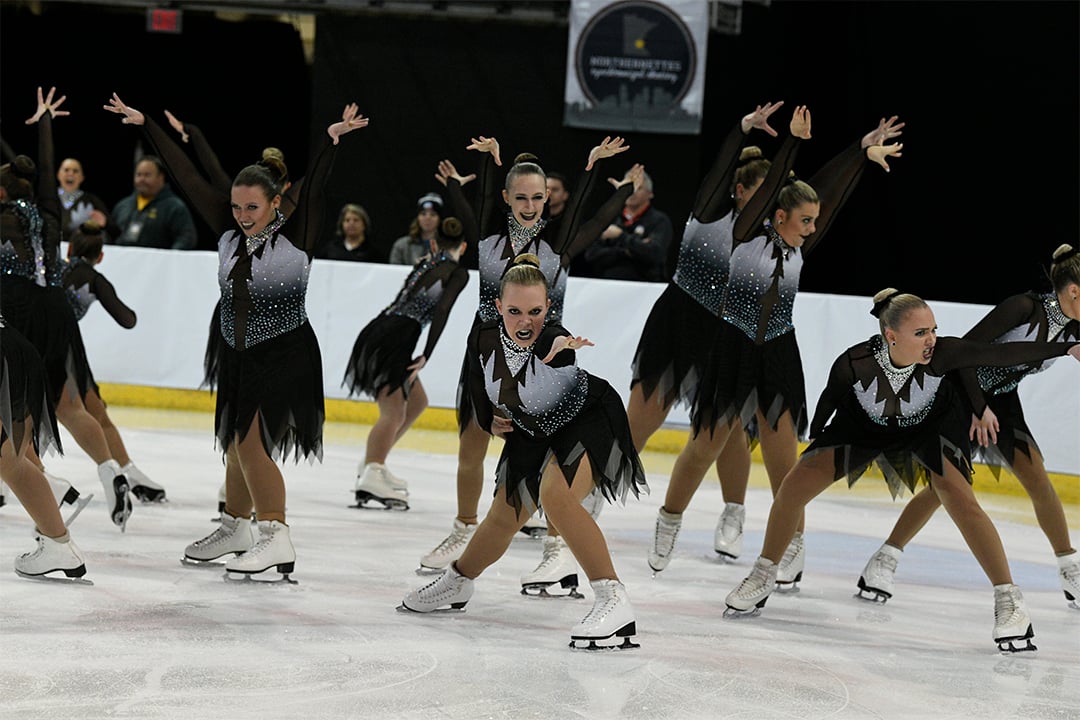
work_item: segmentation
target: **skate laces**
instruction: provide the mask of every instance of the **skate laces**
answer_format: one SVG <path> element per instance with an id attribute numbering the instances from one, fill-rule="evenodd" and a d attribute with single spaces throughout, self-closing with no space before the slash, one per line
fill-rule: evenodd
<path id="1" fill-rule="evenodd" d="M 231 527 L 227 526 L 223 513 L 223 520 L 217 529 L 209 535 L 201 539 L 196 541 L 192 544 L 194 548 L 199 549 L 207 548 L 222 542 L 228 541 L 239 530 L 241 518 L 234 518 Z"/>
<path id="2" fill-rule="evenodd" d="M 772 570 L 778 566 L 772 565 L 765 565 L 759 561 L 755 562 L 754 566 L 749 574 L 739 585 L 734 591 L 734 595 L 738 598 L 745 599 L 749 599 L 754 597 L 775 583 Z"/>
<path id="3" fill-rule="evenodd" d="M 1005 590 L 995 593 L 995 623 L 999 626 L 1005 626 L 1024 622 L 1027 617 L 1021 606 L 1021 596 L 1018 587 L 1013 586 Z"/>
<path id="4" fill-rule="evenodd" d="M 896 558 L 886 553 L 878 551 L 873 558 L 871 568 L 872 572 L 886 572 L 891 574 L 895 574 L 897 568 L 898 562 Z"/>
<path id="5" fill-rule="evenodd" d="M 681 528 L 681 517 L 675 521 L 669 520 L 658 514 L 655 530 L 654 541 L 654 549 L 657 555 L 661 557 L 665 557 L 671 554 L 679 532 Z"/>
<path id="6" fill-rule="evenodd" d="M 246 555 L 252 557 L 257 556 L 269 547 L 272 543 L 276 535 L 275 531 L 269 527 L 259 527 L 260 539 L 247 551 Z"/>
<path id="7" fill-rule="evenodd" d="M 779 565 L 782 567 L 787 567 L 793 563 L 795 559 L 802 550 L 804 546 L 802 536 L 799 536 L 790 543 L 786 549 Z M 894 562 L 894 570 L 895 568 L 895 560 Z"/>
<path id="8" fill-rule="evenodd" d="M 466 525 L 462 528 L 454 527 L 450 535 L 443 540 L 435 549 L 432 554 L 443 554 L 456 549 L 461 545 L 468 541 L 471 533 L 467 530 L 470 526 Z"/>
<path id="9" fill-rule="evenodd" d="M 459 592 L 464 583 L 465 577 L 458 574 L 448 570 L 434 580 L 416 591 L 417 597 L 425 602 L 438 602 L 453 596 Z M 451 577 L 453 573 L 457 577 Z"/>
<path id="10" fill-rule="evenodd" d="M 33 560 L 40 556 L 44 553 L 45 549 L 44 539 L 39 535 L 35 536 L 36 543 L 36 547 L 34 550 L 24 553 L 19 556 L 21 560 Z"/>
<path id="11" fill-rule="evenodd" d="M 582 625 L 587 625 L 591 623 L 599 623 L 609 614 L 613 612 L 619 603 L 618 590 L 618 584 L 614 582 L 603 586 L 603 591 L 597 594 L 595 600 L 594 605 L 580 623 Z"/>
<path id="12" fill-rule="evenodd" d="M 737 536 L 743 532 L 744 519 L 735 512 L 725 509 L 721 517 L 721 534 L 727 539 L 731 539 Z"/>
<path id="13" fill-rule="evenodd" d="M 545 543 L 543 548 L 542 559 L 536 570 L 546 569 L 558 562 L 563 545 L 559 542 L 552 542 L 550 543 Z"/>

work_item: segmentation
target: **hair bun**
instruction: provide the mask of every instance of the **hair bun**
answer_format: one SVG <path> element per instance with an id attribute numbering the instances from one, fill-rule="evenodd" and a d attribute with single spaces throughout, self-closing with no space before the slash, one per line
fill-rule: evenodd
<path id="1" fill-rule="evenodd" d="M 516 256 L 513 263 L 514 266 L 523 265 L 531 266 L 540 269 L 540 260 L 535 254 L 529 253 L 523 253 Z"/>
<path id="2" fill-rule="evenodd" d="M 874 304 L 869 313 L 878 319 L 884 309 L 894 297 L 901 294 L 900 291 L 893 288 L 887 288 L 874 295 Z"/>
<path id="3" fill-rule="evenodd" d="M 518 164 L 528 162 L 539 164 L 539 157 L 532 153 L 528 152 L 524 152 L 517 155 L 514 160 L 514 164 Z"/>
<path id="4" fill-rule="evenodd" d="M 459 219 L 451 216 L 442 220 L 441 225 L 441 230 L 444 235 L 451 239 L 460 239 L 464 231 L 463 225 Z"/>

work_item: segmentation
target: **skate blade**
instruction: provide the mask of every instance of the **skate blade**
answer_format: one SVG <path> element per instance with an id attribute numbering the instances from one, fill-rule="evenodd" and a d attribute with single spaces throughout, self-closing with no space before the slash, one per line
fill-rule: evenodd
<path id="1" fill-rule="evenodd" d="M 1080 605 L 1077 600 L 1072 600 L 1068 605 L 1068 607 L 1076 610 L 1080 610 Z"/>
<path id="2" fill-rule="evenodd" d="M 520 594 L 529 597 L 533 597 L 553 599 L 583 599 L 584 595 L 579 592 L 576 585 L 569 588 L 556 583 L 534 584 L 523 585 Z M 564 587 L 568 591 L 565 593 L 554 593 L 548 592 L 548 588 L 554 587 Z"/>
<path id="3" fill-rule="evenodd" d="M 800 590 L 799 581 L 797 580 L 790 583 L 776 583 L 775 587 L 775 591 L 782 594 L 791 595 L 798 593 Z"/>
<path id="4" fill-rule="evenodd" d="M 765 603 L 763 600 L 756 606 L 747 610 L 741 610 L 728 605 L 723 614 L 723 617 L 729 619 L 747 619 L 757 617 L 761 614 L 761 609 Z"/>
<path id="5" fill-rule="evenodd" d="M 518 532 L 523 535 L 531 539 L 537 539 L 545 537 L 548 531 L 546 526 L 529 526 L 520 528 Z"/>
<path id="6" fill-rule="evenodd" d="M 447 567 L 436 568 L 425 566 L 421 564 L 415 571 L 415 574 L 422 576 L 438 575 L 445 571 Z"/>
<path id="7" fill-rule="evenodd" d="M 878 604 L 884 604 L 891 598 L 891 594 L 869 588 L 861 588 L 852 596 L 862 601 Z"/>
<path id="8" fill-rule="evenodd" d="M 47 574 L 35 575 L 27 574 L 15 569 L 16 574 L 23 578 L 36 581 L 73 585 L 86 586 L 93 586 L 94 582 L 81 576 L 76 577 L 66 576 L 55 576 Z M 70 571 L 55 570 L 50 572 L 68 572 Z M 81 571 L 85 574 L 85 566 L 81 566 Z"/>
<path id="9" fill-rule="evenodd" d="M 261 572 L 267 572 L 267 569 L 258 573 L 244 573 L 226 570 L 223 576 L 224 581 L 235 584 L 264 585 L 278 585 L 295 586 L 300 583 L 290 577 L 290 573 L 282 573 L 277 577 L 266 577 L 261 575 Z"/>
<path id="10" fill-rule="evenodd" d="M 356 503 L 348 507 L 358 509 L 387 510 L 395 510 L 406 511 L 410 508 L 408 502 L 404 500 L 393 498 L 380 498 L 364 491 L 356 491 Z M 371 506 L 367 503 L 373 503 Z"/>
<path id="11" fill-rule="evenodd" d="M 636 636 L 636 622 L 631 622 L 606 638 L 591 638 L 576 636 L 571 636 L 569 647 L 574 650 L 597 651 L 617 651 L 640 648 L 640 644 L 633 641 Z"/>
<path id="12" fill-rule="evenodd" d="M 739 555 L 722 550 L 716 549 L 714 547 L 714 559 L 722 564 L 729 564 L 733 563 L 738 559 Z"/>
<path id="13" fill-rule="evenodd" d="M 1023 635 L 995 638 L 999 651 L 1006 655 L 1018 652 L 1036 651 L 1037 647 L 1033 644 L 1032 639 L 1034 636 L 1033 628 L 1030 624 Z M 1016 645 L 1022 642 L 1023 646 Z"/>
<path id="14" fill-rule="evenodd" d="M 183 556 L 180 560 L 181 564 L 187 567 L 200 568 L 214 568 L 219 569 L 224 567 L 226 560 L 220 559 L 209 560 L 207 561 L 199 560 Z"/>
<path id="15" fill-rule="evenodd" d="M 402 603 L 395 608 L 397 612 L 414 615 L 428 615 L 451 614 L 465 613 L 465 603 L 455 603 L 448 607 L 443 607 L 427 612 L 422 612 L 409 608 Z"/>
<path id="16" fill-rule="evenodd" d="M 95 494 L 91 493 L 85 496 L 81 495 L 75 500 L 74 507 L 72 512 L 64 522 L 64 527 L 70 527 L 73 522 L 81 513 L 93 498 Z"/>

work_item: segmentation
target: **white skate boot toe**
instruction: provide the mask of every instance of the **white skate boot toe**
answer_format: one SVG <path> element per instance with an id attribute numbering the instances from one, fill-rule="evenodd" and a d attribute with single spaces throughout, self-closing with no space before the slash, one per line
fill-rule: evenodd
<path id="1" fill-rule="evenodd" d="M 15 557 L 14 570 L 19 576 L 31 579 L 52 580 L 64 582 L 76 582 L 82 584 L 92 584 L 92 582 L 82 579 L 86 572 L 85 564 L 80 551 L 67 534 L 60 538 L 51 538 L 38 534 L 35 538 L 37 545 L 33 551 Z M 62 573 L 63 577 L 51 576 L 52 573 Z"/>
<path id="2" fill-rule="evenodd" d="M 432 551 L 421 558 L 420 566 L 417 570 L 417 574 L 427 574 L 438 573 L 445 569 L 463 553 L 477 527 L 477 524 L 466 524 L 455 518 L 451 533 L 436 546 Z"/>
<path id="3" fill-rule="evenodd" d="M 249 550 L 230 559 L 225 563 L 226 579 L 231 580 L 239 579 L 244 580 L 274 568 L 282 577 L 276 580 L 269 580 L 263 582 L 282 582 L 297 584 L 289 576 L 294 570 L 296 556 L 291 540 L 289 526 L 276 520 L 268 521 L 257 522 L 259 538 L 257 542 Z"/>
<path id="4" fill-rule="evenodd" d="M 745 518 L 745 506 L 737 503 L 726 503 L 717 525 L 714 535 L 714 551 L 723 558 L 733 560 L 738 558 L 742 552 L 743 542 L 743 529 Z"/>
<path id="5" fill-rule="evenodd" d="M 422 613 L 462 611 L 473 594 L 474 581 L 461 575 L 451 563 L 442 574 L 427 584 L 408 593 L 398 607 L 398 611 Z"/>
<path id="6" fill-rule="evenodd" d="M 893 596 L 894 580 L 897 565 L 903 550 L 884 543 L 881 548 L 869 559 L 857 583 L 859 589 L 855 597 L 874 602 L 884 603 Z"/>
<path id="7" fill-rule="evenodd" d="M 776 586 L 776 578 L 779 566 L 764 557 L 759 557 L 755 562 L 750 574 L 733 590 L 725 598 L 727 609 L 724 613 L 724 617 L 757 616 Z"/>
<path id="8" fill-rule="evenodd" d="M 572 628 L 569 647 L 573 649 L 596 650 L 619 650 L 637 648 L 641 646 L 633 641 L 636 635 L 636 619 L 624 585 L 620 581 L 609 579 L 600 579 L 589 582 L 595 594 L 594 605 L 582 620 Z"/>
<path id="9" fill-rule="evenodd" d="M 543 555 L 541 562 L 534 570 L 521 578 L 521 594 L 525 595 L 545 597 L 568 597 L 580 599 L 584 596 L 577 590 L 578 582 L 577 563 L 562 537 L 546 536 L 544 540 Z M 568 592 L 562 593 L 552 592 L 558 587 Z"/>
<path id="10" fill-rule="evenodd" d="M 392 475 L 384 464 L 376 463 L 368 463 L 364 467 L 362 472 L 358 478 L 355 490 L 356 508 L 364 508 L 370 503 L 376 503 L 384 509 L 408 510 L 408 492 L 403 480 Z"/>

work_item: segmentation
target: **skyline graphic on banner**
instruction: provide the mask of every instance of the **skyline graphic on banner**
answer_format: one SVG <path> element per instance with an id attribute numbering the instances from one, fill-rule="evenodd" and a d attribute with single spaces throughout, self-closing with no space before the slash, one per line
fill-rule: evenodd
<path id="1" fill-rule="evenodd" d="M 703 89 L 704 50 L 707 39 L 706 6 L 704 0 L 672 0 L 666 3 L 632 0 L 611 3 L 597 10 L 593 4 L 575 1 L 572 6 L 565 101 L 564 123 L 571 126 L 624 131 L 628 130 L 680 134 L 699 134 Z"/>

